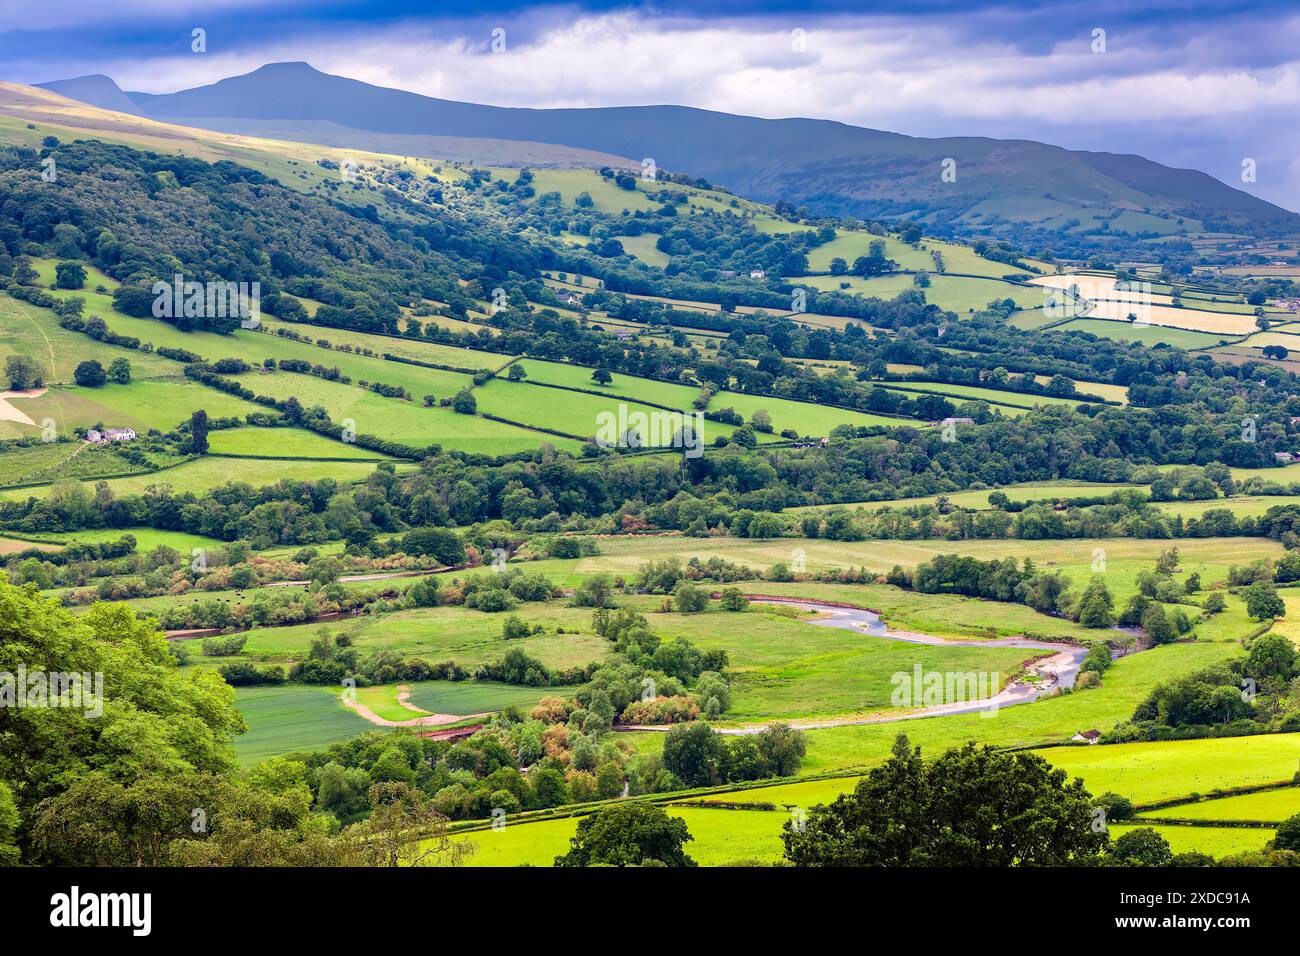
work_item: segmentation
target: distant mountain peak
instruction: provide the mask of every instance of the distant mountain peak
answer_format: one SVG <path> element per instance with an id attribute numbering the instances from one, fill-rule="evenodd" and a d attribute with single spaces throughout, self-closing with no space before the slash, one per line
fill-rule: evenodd
<path id="1" fill-rule="evenodd" d="M 37 86 L 66 97 L 101 108 L 122 112 L 134 113 L 138 111 L 136 105 L 111 77 L 101 74 L 91 74 L 85 76 L 39 84 Z"/>

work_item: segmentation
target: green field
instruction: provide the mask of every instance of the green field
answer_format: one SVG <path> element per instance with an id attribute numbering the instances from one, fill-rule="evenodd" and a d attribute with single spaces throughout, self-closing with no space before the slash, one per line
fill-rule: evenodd
<path id="1" fill-rule="evenodd" d="M 581 446 L 575 441 L 527 430 L 478 416 L 457 414 L 448 408 L 423 406 L 418 396 L 411 401 L 389 398 L 359 387 L 291 373 L 248 373 L 237 378 L 254 392 L 281 400 L 296 396 L 304 407 L 322 406 L 337 425 L 351 420 L 358 434 L 368 434 L 389 441 L 420 447 L 435 443 L 451 449 L 494 455 L 507 454 L 534 449 L 545 443 L 575 451 Z M 479 410 L 487 410 L 480 400 Z"/>
<path id="2" fill-rule="evenodd" d="M 1060 332 L 1078 331 L 1090 333 L 1097 336 L 1122 341 L 1133 341 L 1148 345 L 1163 343 L 1189 350 L 1202 349 L 1217 345 L 1226 340 L 1232 340 L 1235 336 L 1214 334 L 1153 325 L 1142 326 L 1131 323 L 1104 319 L 1085 319 L 1072 320 L 1053 329 Z"/>
<path id="3" fill-rule="evenodd" d="M 575 687 L 529 687 L 471 680 L 462 682 L 440 681 L 422 681 L 398 686 L 409 687 L 409 703 L 430 713 L 466 716 L 495 711 L 514 706 L 526 712 L 545 696 L 571 696 Z M 381 685 L 358 689 L 358 700 L 386 719 L 400 720 L 418 716 L 415 712 L 401 706 L 396 699 L 396 685 Z"/>
<path id="4" fill-rule="evenodd" d="M 500 659 L 508 649 L 520 648 L 550 667 L 563 668 L 578 666 L 603 658 L 608 652 L 608 641 L 589 633 L 554 634 L 556 624 L 569 629 L 590 628 L 591 613 L 557 603 L 525 605 L 519 612 L 531 623 L 543 625 L 548 632 L 506 642 L 500 635 L 505 614 L 491 614 L 456 606 L 401 611 L 377 617 L 368 616 L 327 625 L 330 630 L 348 634 L 367 653 L 391 649 L 406 658 L 421 658 L 433 663 L 452 659 L 465 667 Z M 288 660 L 303 655 L 319 630 L 319 623 L 290 626 L 259 628 L 247 632 L 248 640 L 243 655 L 262 660 Z"/>
<path id="5" fill-rule="evenodd" d="M 115 541 L 128 533 L 136 539 L 136 553 L 145 554 L 160 546 L 170 547 L 187 556 L 194 548 L 217 549 L 224 547 L 226 542 L 215 538 L 179 531 L 172 531 L 149 528 L 97 529 L 41 535 L 42 539 L 65 543 L 71 542 L 92 543 Z"/>
<path id="6" fill-rule="evenodd" d="M 142 494 L 151 486 L 168 486 L 173 494 L 188 492 L 201 494 L 229 483 L 245 482 L 256 487 L 274 484 L 280 480 L 314 481 L 330 477 L 342 484 L 363 481 L 373 470 L 373 464 L 366 462 L 336 462 L 222 458 L 205 457 L 156 472 L 109 480 L 105 482 L 117 497 Z M 0 491 L 0 497 L 10 500 L 24 500 L 29 497 L 47 498 L 54 486 L 46 486 Z M 87 493 L 93 493 L 93 482 L 84 482 Z"/>
<path id="7" fill-rule="evenodd" d="M 1111 839 L 1116 840 L 1125 833 L 1140 826 L 1148 826 L 1167 840 L 1174 854 L 1194 852 L 1204 853 L 1216 858 L 1261 849 L 1274 835 L 1274 831 L 1268 829 L 1186 826 L 1154 826 L 1147 824 L 1126 824 L 1112 824 L 1108 828 Z"/>
<path id="8" fill-rule="evenodd" d="M 845 276 L 813 276 L 791 277 L 790 282 L 828 292 L 839 291 L 890 300 L 904 292 L 915 290 L 923 294 L 927 303 L 932 303 L 945 310 L 963 313 L 984 310 L 992 301 L 1013 300 L 1022 310 L 1042 305 L 1044 297 L 1040 289 L 991 278 L 930 274 L 930 286 L 924 287 L 916 286 L 913 274 L 901 273 L 881 277 L 864 278 Z"/>
<path id="9" fill-rule="evenodd" d="M 374 461 L 392 460 L 389 456 L 349 443 L 335 440 L 321 434 L 298 428 L 270 428 L 243 427 L 235 429 L 225 429 L 211 432 L 209 436 L 209 451 L 214 454 L 237 456 L 368 460 Z"/>
<path id="10" fill-rule="evenodd" d="M 618 396 L 602 396 L 562 390 L 542 388 L 497 378 L 474 391 L 479 411 L 530 426 L 557 431 L 583 439 L 600 437 L 612 443 L 620 440 L 620 423 L 636 424 L 630 416 L 645 415 L 647 423 L 664 422 L 662 429 L 651 425 L 641 437 L 649 444 L 669 445 L 682 423 L 680 416 Z M 733 429 L 726 426 L 717 426 L 729 434 Z M 706 435 L 712 434 L 706 424 Z"/>
<path id="11" fill-rule="evenodd" d="M 236 755 L 241 764 L 251 765 L 269 757 L 295 751 L 315 750 L 377 728 L 342 704 L 337 687 L 294 684 L 278 687 L 242 687 L 236 689 L 236 703 L 248 726 L 248 732 L 234 740 Z"/>
<path id="12" fill-rule="evenodd" d="M 74 428 L 88 428 L 101 424 L 107 427 L 132 427 L 141 435 L 152 429 L 166 433 L 187 420 L 193 410 L 204 409 L 210 418 L 239 417 L 264 410 L 255 404 L 184 378 L 136 379 L 127 384 L 109 383 L 97 388 L 57 386 L 34 398 L 10 399 L 12 405 L 38 423 L 47 418 L 53 419 L 60 434 L 69 434 Z M 18 426 L 28 434 L 39 434 L 41 428 L 34 426 Z"/>
<path id="13" fill-rule="evenodd" d="M 1140 804 L 1198 793 L 1204 795 L 1221 788 L 1290 780 L 1300 766 L 1300 734 L 1274 734 L 1234 738 L 1140 743 L 1051 749 L 1041 752 L 1053 764 L 1082 779 L 1093 794 L 1112 790 Z M 1183 816 L 1183 807 L 1162 815 Z"/>
<path id="14" fill-rule="evenodd" d="M 970 247 L 929 238 L 922 239 L 916 246 L 911 246 L 892 236 L 884 237 L 865 232 L 840 231 L 836 239 L 813 250 L 809 255 L 809 269 L 818 272 L 829 271 L 831 259 L 841 257 L 850 268 L 858 257 L 868 255 L 872 242 L 883 240 L 886 244 L 885 256 L 896 261 L 902 270 L 936 272 L 936 265 L 932 253 L 938 251 L 944 260 L 944 272 L 948 274 L 999 278 L 1005 275 L 1018 273 L 1030 275 L 1013 266 L 980 257 Z M 1049 265 L 1026 260 L 1046 272 L 1054 271 Z"/>
<path id="15" fill-rule="evenodd" d="M 766 410 L 771 417 L 773 429 L 776 434 L 792 428 L 801 435 L 825 437 L 838 425 L 897 427 L 901 426 L 924 427 L 924 423 L 904 418 L 896 418 L 804 402 L 800 402 L 766 396 L 757 396 L 728 391 L 715 393 L 708 407 L 709 412 L 730 407 L 748 422 L 752 420 L 754 412 L 760 409 Z M 711 421 L 705 429 L 725 427 Z"/>
<path id="16" fill-rule="evenodd" d="M 63 329 L 52 310 L 40 308 L 0 293 L 0 368 L 10 354 L 25 354 L 42 366 L 46 384 L 72 383 L 75 366 L 84 360 L 97 359 L 106 369 L 116 358 L 125 358 L 131 363 L 134 377 L 139 378 L 178 374 L 179 366 L 167 359 L 96 341 L 83 334 Z"/>
<path id="17" fill-rule="evenodd" d="M 24 447 L 12 447 L 0 453 L 0 486 L 10 486 L 71 478 L 86 479 L 144 471 L 143 466 L 135 465 L 125 460 L 110 446 L 89 445 L 75 440 Z"/>
<path id="18" fill-rule="evenodd" d="M 1279 823 L 1300 812 L 1300 787 L 1290 786 L 1236 796 L 1201 801 L 1194 803 L 1177 805 L 1148 811 L 1139 816 L 1144 819 L 1163 818 L 1214 821 L 1259 821 Z"/>
<path id="19" fill-rule="evenodd" d="M 1018 409 L 1028 409 L 1037 406 L 1051 406 L 1058 405 L 1075 406 L 1087 400 L 1039 395 L 975 386 L 914 381 L 882 383 L 888 390 L 907 394 L 914 399 L 917 394 L 933 394 L 945 396 L 956 404 L 966 400 L 984 401 L 1004 408 L 1011 407 L 1010 414 L 1016 414 Z"/>
<path id="20" fill-rule="evenodd" d="M 780 835 L 782 827 L 789 817 L 779 812 L 670 807 L 668 813 L 685 821 L 693 840 L 685 845 L 686 853 L 701 866 L 722 866 L 756 861 L 769 864 L 779 861 L 783 855 Z M 473 844 L 475 849 L 465 862 L 468 867 L 550 866 L 556 856 L 566 852 L 578 822 L 577 818 L 508 824 L 503 829 L 475 831 L 454 837 Z"/>
<path id="21" fill-rule="evenodd" d="M 611 382 L 603 386 L 592 380 L 593 368 L 528 358 L 515 363 L 526 372 L 526 381 L 543 383 L 599 392 L 628 399 L 652 402 L 688 412 L 699 392 L 698 387 L 631 376 L 620 373 L 611 373 Z"/>
<path id="22" fill-rule="evenodd" d="M 1034 652 L 1021 649 L 929 646 L 906 643 L 835 628 L 817 626 L 755 605 L 743 613 L 729 613 L 713 607 L 705 614 L 657 614 L 650 616 L 656 632 L 668 637 L 685 637 L 704 650 L 726 649 L 734 703 L 725 716 L 727 723 L 892 711 L 893 674 L 911 674 L 917 664 L 925 671 L 989 674 L 999 675 L 991 679 L 999 690 Z M 649 599 L 639 603 L 647 611 L 659 601 Z"/>

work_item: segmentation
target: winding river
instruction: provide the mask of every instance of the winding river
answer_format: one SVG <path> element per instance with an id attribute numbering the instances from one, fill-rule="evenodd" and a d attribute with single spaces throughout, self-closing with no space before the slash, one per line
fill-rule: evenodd
<path id="1" fill-rule="evenodd" d="M 889 628 L 877 613 L 863 608 L 827 604 L 809 600 L 748 594 L 751 603 L 785 605 L 822 616 L 804 622 L 812 626 L 831 627 L 889 640 L 937 646 L 1019 648 L 1053 653 L 1039 657 L 1025 669 L 1038 676 L 1036 681 L 1022 680 L 1007 685 L 995 695 L 976 701 L 962 701 L 915 708 L 904 713 L 819 720 L 789 721 L 790 726 L 800 729 L 818 729 L 831 727 L 895 722 L 944 715 L 979 713 L 994 717 L 1000 708 L 1031 702 L 1059 688 L 1072 688 L 1089 648 L 1070 644 L 1039 641 L 1022 638 L 983 639 L 952 639 Z M 760 733 L 766 725 L 716 729 L 723 735 L 750 735 Z M 624 725 L 615 729 L 666 732 L 672 725 Z"/>

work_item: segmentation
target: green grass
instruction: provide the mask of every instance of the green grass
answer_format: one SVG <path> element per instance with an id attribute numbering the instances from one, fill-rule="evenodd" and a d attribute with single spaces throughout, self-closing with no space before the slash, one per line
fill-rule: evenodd
<path id="1" fill-rule="evenodd" d="M 1041 752 L 1051 763 L 1082 779 L 1093 794 L 1112 791 L 1128 797 L 1136 803 L 1145 803 L 1198 793 L 1204 795 L 1216 789 L 1289 780 L 1300 766 L 1300 734 L 1272 734 L 1243 737 L 1200 740 L 1150 742 L 1070 748 L 1055 748 Z M 1168 815 L 1182 816 L 1181 810 Z"/>
<path id="2" fill-rule="evenodd" d="M 335 346 L 349 345 L 355 350 L 368 349 L 380 356 L 386 353 L 413 360 L 464 369 L 499 369 L 510 361 L 513 356 L 420 340 L 349 330 L 319 327 L 285 322 L 263 316 L 262 325 L 269 333 L 284 328 L 318 339 L 325 339 Z M 459 321 L 437 316 L 411 316 L 409 312 L 403 313 L 426 325 L 436 319 L 448 322 Z M 475 332 L 483 326 L 470 326 Z"/>
<path id="3" fill-rule="evenodd" d="M 931 252 L 937 251 L 943 256 L 946 274 L 970 275 L 999 278 L 1004 275 L 1024 272 L 1012 266 L 980 257 L 969 247 L 927 238 L 913 247 L 896 238 L 876 236 L 865 232 L 853 232 L 840 230 L 836 239 L 813 250 L 809 255 L 809 269 L 818 272 L 829 271 L 831 260 L 836 257 L 843 258 L 851 268 L 856 258 L 868 255 L 872 242 L 884 240 L 886 247 L 886 257 L 895 260 L 903 270 L 935 272 L 936 266 Z M 1048 272 L 1054 271 L 1047 264 L 1038 263 L 1039 268 Z"/>
<path id="4" fill-rule="evenodd" d="M 611 372 L 611 382 L 605 386 L 592 381 L 593 368 L 527 358 L 515 364 L 525 369 L 527 381 L 551 384 L 600 392 L 628 399 L 652 402 L 685 411 L 690 411 L 699 390 L 692 386 L 663 382 Z"/>
<path id="5" fill-rule="evenodd" d="M 1291 786 L 1237 796 L 1206 800 L 1189 804 L 1182 804 L 1145 812 L 1140 818 L 1165 818 L 1216 821 L 1262 821 L 1279 823 L 1300 812 L 1300 787 Z"/>
<path id="6" fill-rule="evenodd" d="M 430 713 L 465 716 L 498 711 L 506 707 L 515 706 L 526 712 L 544 697 L 554 695 L 568 697 L 577 689 L 572 687 L 526 687 L 471 680 L 462 682 L 440 681 L 426 681 L 395 685 L 378 685 L 358 689 L 358 701 L 386 719 L 403 720 L 418 717 L 418 713 L 401 705 L 396 698 L 399 687 L 409 687 L 409 703 Z"/>
<path id="7" fill-rule="evenodd" d="M 351 483 L 364 480 L 374 469 L 373 463 L 364 462 L 335 462 L 221 458 L 205 457 L 161 471 L 108 480 L 107 484 L 116 496 L 139 495 L 151 486 L 169 486 L 173 494 L 188 492 L 201 494 L 229 483 L 245 482 L 256 487 L 274 484 L 282 479 L 304 481 L 332 478 L 341 483 Z M 10 500 L 24 500 L 29 497 L 46 498 L 55 486 L 47 486 L 0 491 L 0 497 Z M 82 485 L 88 493 L 93 493 L 93 484 L 88 482 Z"/>
<path id="8" fill-rule="evenodd" d="M 794 783 L 784 783 L 773 786 L 761 787 L 726 792 L 697 798 L 706 802 L 735 803 L 769 803 L 782 808 L 789 806 L 807 809 L 819 805 L 829 804 L 842 794 L 853 791 L 860 777 L 846 776 Z"/>
<path id="9" fill-rule="evenodd" d="M 875 766 L 887 758 L 896 735 L 903 732 L 931 758 L 971 740 L 996 746 L 1017 746 L 1066 741 L 1081 729 L 1107 729 L 1128 718 L 1155 683 L 1207 667 L 1241 653 L 1237 647 L 1220 643 L 1165 646 L 1117 660 L 1107 673 L 1101 687 L 1068 695 L 1052 696 L 1032 703 L 999 709 L 993 718 L 972 714 L 926 718 L 898 723 L 848 726 L 806 731 L 807 754 L 800 773 L 810 775 Z M 1055 748 L 1041 752 L 1054 763 L 1061 754 L 1075 754 L 1075 749 Z M 1114 789 L 1102 774 L 1092 783 L 1101 790 Z M 656 749 L 663 742 L 645 741 L 640 746 Z M 1245 780 L 1224 780 L 1223 785 L 1249 782 Z"/>
<path id="10" fill-rule="evenodd" d="M 277 687 L 245 687 L 236 689 L 236 703 L 248 726 L 248 732 L 234 739 L 236 755 L 241 764 L 251 765 L 269 757 L 290 752 L 322 749 L 330 744 L 378 728 L 343 705 L 337 688 L 296 684 Z"/>
<path id="11" fill-rule="evenodd" d="M 1022 310 L 1042 305 L 1044 297 L 1042 290 L 996 279 L 946 275 L 931 275 L 929 287 L 917 287 L 912 274 L 900 273 L 886 276 L 867 278 L 847 276 L 813 276 L 793 277 L 788 280 L 799 285 L 806 285 L 822 291 L 856 294 L 890 300 L 907 291 L 915 290 L 924 294 L 926 303 L 932 303 L 945 310 L 963 313 L 984 310 L 992 301 L 1013 300 Z"/>
<path id="12" fill-rule="evenodd" d="M 187 420 L 193 410 L 204 409 L 210 418 L 239 417 L 264 410 L 253 403 L 183 378 L 138 379 L 126 384 L 109 383 L 97 388 L 57 386 L 34 398 L 14 399 L 10 402 L 38 424 L 45 418 L 53 419 L 60 434 L 69 434 L 76 428 L 88 428 L 101 423 L 108 427 L 131 427 L 142 435 L 152 428 L 165 433 Z M 41 428 L 34 426 L 20 426 L 27 434 L 38 434 Z"/>
<path id="13" fill-rule="evenodd" d="M 63 329 L 52 310 L 39 308 L 0 293 L 0 368 L 10 354 L 28 355 L 42 367 L 45 384 L 72 383 L 75 366 L 85 360 L 96 359 L 106 368 L 117 358 L 125 358 L 131 363 L 134 376 L 138 378 L 177 374 L 180 367 L 169 360 L 96 341 L 83 334 Z"/>
<path id="14" fill-rule="evenodd" d="M 1148 345 L 1163 343 L 1187 350 L 1204 349 L 1235 338 L 1229 335 L 1215 334 L 1152 325 L 1140 326 L 1132 323 L 1103 319 L 1076 319 L 1062 325 L 1054 327 L 1053 331 L 1080 331 L 1119 341 L 1133 341 Z"/>
<path id="15" fill-rule="evenodd" d="M 612 237 L 622 244 L 626 253 L 642 262 L 657 268 L 663 268 L 668 264 L 670 257 L 655 246 L 659 236 L 653 233 L 644 233 L 638 236 L 630 236 L 622 235 Z"/>
<path id="16" fill-rule="evenodd" d="M 669 807 L 668 813 L 685 821 L 693 840 L 685 844 L 686 853 L 701 866 L 718 866 L 755 861 L 773 864 L 782 858 L 781 828 L 790 817 L 780 812 Z M 551 866 L 555 857 L 567 852 L 579 818 L 510 824 L 499 830 L 480 830 L 454 837 L 474 844 L 475 850 L 464 863 L 472 867 Z"/>
<path id="17" fill-rule="evenodd" d="M 1111 824 L 1108 828 L 1112 841 L 1142 825 L 1154 830 L 1167 840 L 1174 854 L 1193 852 L 1204 853 L 1217 858 L 1260 849 L 1275 835 L 1271 829 L 1186 826 L 1154 826 L 1142 823 Z"/>
<path id="18" fill-rule="evenodd" d="M 822 627 L 757 606 L 743 613 L 724 612 L 714 605 L 704 614 L 649 614 L 653 629 L 665 638 L 682 636 L 704 650 L 725 649 L 729 656 L 728 676 L 732 683 L 733 706 L 725 715 L 726 723 L 891 711 L 892 677 L 896 674 L 910 675 L 918 664 L 925 672 L 997 674 L 989 679 L 1000 689 L 1033 653 L 1021 649 L 916 645 L 834 628 Z M 661 600 L 652 598 L 641 601 L 625 601 L 647 612 Z"/>
<path id="19" fill-rule="evenodd" d="M 160 546 L 170 547 L 185 555 L 189 555 L 194 548 L 217 549 L 225 547 L 227 543 L 219 539 L 180 531 L 171 531 L 149 528 L 95 529 L 40 535 L 44 539 L 66 543 L 70 542 L 91 543 L 115 541 L 128 533 L 136 539 L 136 553 L 145 554 Z"/>
<path id="20" fill-rule="evenodd" d="M 342 458 L 373 461 L 392 460 L 389 456 L 349 443 L 336 440 L 305 429 L 291 428 L 265 428 L 244 427 L 210 432 L 209 447 L 211 453 L 238 456 L 304 458 Z"/>
<path id="21" fill-rule="evenodd" d="M 125 461 L 112 446 L 87 445 L 79 441 L 42 444 L 28 447 L 12 447 L 0 452 L 0 485 L 8 486 L 73 478 L 85 479 L 143 471 L 144 467 Z"/>
<path id="22" fill-rule="evenodd" d="M 901 426 L 924 427 L 922 422 L 830 407 L 807 402 L 800 402 L 765 396 L 757 396 L 728 391 L 715 393 L 707 409 L 714 412 L 730 407 L 748 422 L 752 420 L 754 412 L 760 409 L 766 410 L 771 417 L 774 434 L 778 434 L 784 430 L 792 429 L 803 435 L 825 437 L 838 425 L 897 427 Z M 723 427 L 711 421 L 705 429 L 714 429 Z"/>
<path id="23" fill-rule="evenodd" d="M 382 439 L 420 448 L 436 443 L 446 448 L 493 455 L 507 454 L 534 449 L 545 443 L 569 450 L 579 450 L 580 442 L 526 430 L 479 416 L 461 415 L 442 407 L 424 407 L 417 396 L 412 402 L 389 398 L 359 387 L 291 373 L 249 373 L 238 377 L 242 384 L 259 394 L 282 400 L 295 396 L 306 407 L 323 406 L 334 423 L 342 424 L 350 418 L 358 434 L 369 434 Z"/>
<path id="24" fill-rule="evenodd" d="M 497 378 L 474 391 L 479 411 L 527 425 L 558 431 L 580 438 L 602 437 L 612 442 L 619 441 L 619 422 L 633 423 L 630 416 L 644 414 L 650 424 L 674 413 L 615 396 L 607 397 L 531 386 Z M 658 437 L 661 444 L 669 443 L 681 423 L 680 418 L 667 423 L 662 429 L 647 428 L 642 436 L 648 443 Z M 717 426 L 729 434 L 733 429 L 726 426 Z M 620 419 L 620 405 L 626 409 Z M 712 433 L 706 424 L 706 437 Z"/>
<path id="25" fill-rule="evenodd" d="M 548 632 L 506 642 L 500 635 L 505 614 L 491 614 L 457 606 L 405 610 L 377 617 L 366 617 L 328 624 L 329 630 L 347 633 L 366 654 L 391 649 L 406 658 L 419 658 L 433 663 L 451 660 L 468 667 L 502 658 L 507 650 L 519 648 L 553 668 L 570 668 L 603 658 L 608 652 L 608 641 L 589 633 L 555 634 L 557 624 L 571 630 L 590 628 L 591 611 L 569 608 L 560 602 L 522 605 L 518 613 L 531 623 L 544 625 Z M 249 631 L 244 655 L 257 659 L 286 661 L 304 654 L 321 625 L 315 623 L 293 626 L 260 628 Z M 376 582 L 391 587 L 393 582 Z"/>

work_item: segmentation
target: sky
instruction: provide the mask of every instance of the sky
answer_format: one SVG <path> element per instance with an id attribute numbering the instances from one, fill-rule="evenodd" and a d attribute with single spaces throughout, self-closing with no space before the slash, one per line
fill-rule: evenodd
<path id="1" fill-rule="evenodd" d="M 587 0 L 576 3 L 411 2 L 344 0 L 0 0 L 0 78 L 27 84 L 103 72 L 130 91 L 169 92 L 215 81 L 274 61 L 303 60 L 326 72 L 448 99 L 534 107 L 678 104 L 764 117 L 813 117 L 921 136 L 981 136 L 1037 140 L 1072 148 L 1144 155 L 1166 165 L 1203 170 L 1231 185 L 1300 212 L 1300 2 L 1200 0 L 984 3 L 979 0 L 899 0 L 786 2 L 782 0 L 703 0 L 634 4 Z M 192 50 L 194 29 L 205 30 L 206 50 Z M 1254 181 L 1243 180 L 1243 166 L 1254 168 Z"/>

